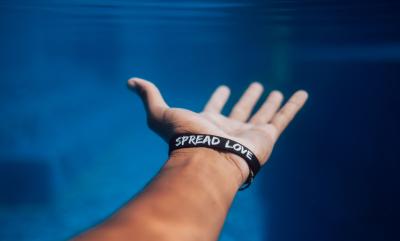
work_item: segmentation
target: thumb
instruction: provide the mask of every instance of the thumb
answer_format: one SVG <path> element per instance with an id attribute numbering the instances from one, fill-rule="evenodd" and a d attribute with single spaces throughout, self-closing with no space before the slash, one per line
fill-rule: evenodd
<path id="1" fill-rule="evenodd" d="M 163 114 L 165 110 L 169 107 L 164 100 L 160 92 L 156 86 L 152 83 L 146 80 L 138 78 L 130 78 L 128 82 L 129 87 L 133 89 L 138 93 L 142 100 L 145 106 L 148 117 L 149 118 L 157 121 L 162 119 Z"/>

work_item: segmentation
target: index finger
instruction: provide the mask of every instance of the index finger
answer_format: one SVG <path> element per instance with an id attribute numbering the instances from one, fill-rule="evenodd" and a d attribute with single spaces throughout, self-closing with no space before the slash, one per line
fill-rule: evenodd
<path id="1" fill-rule="evenodd" d="M 230 90 L 227 86 L 223 85 L 221 85 L 216 89 L 209 100 L 204 108 L 204 111 L 209 112 L 216 113 L 220 113 L 222 110 L 228 99 L 230 94 Z"/>

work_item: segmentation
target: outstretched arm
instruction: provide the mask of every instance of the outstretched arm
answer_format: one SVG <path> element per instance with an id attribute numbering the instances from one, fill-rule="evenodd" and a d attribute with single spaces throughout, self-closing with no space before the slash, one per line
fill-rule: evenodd
<path id="1" fill-rule="evenodd" d="M 78 236 L 75 240 L 189 240 L 217 240 L 229 208 L 238 189 L 242 185 L 249 175 L 249 169 L 246 162 L 240 157 L 236 155 L 207 148 L 187 148 L 174 150 L 159 173 L 145 189 L 113 216 L 101 224 Z M 252 150 L 262 165 L 266 163 L 279 136 L 307 100 L 307 93 L 303 91 L 297 91 L 281 109 L 283 97 L 279 91 L 273 91 L 255 114 L 250 116 L 255 105 L 264 90 L 260 83 L 252 83 L 238 102 L 233 108 L 229 116 L 222 116 L 221 111 L 229 96 L 229 90 L 225 85 L 217 88 L 201 113 L 196 113 L 185 109 L 171 108 L 167 105 L 156 86 L 150 82 L 133 77 L 128 83 L 141 97 L 146 108 L 149 127 L 162 137 L 167 143 L 174 134 L 189 133 L 197 133 L 221 136 L 239 142 Z"/>

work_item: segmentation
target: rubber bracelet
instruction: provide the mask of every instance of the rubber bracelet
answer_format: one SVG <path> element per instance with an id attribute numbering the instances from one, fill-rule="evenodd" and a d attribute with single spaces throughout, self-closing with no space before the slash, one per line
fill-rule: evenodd
<path id="1" fill-rule="evenodd" d="M 249 167 L 250 172 L 248 177 L 244 183 L 239 189 L 240 190 L 247 189 L 253 181 L 255 176 L 259 171 L 261 166 L 259 161 L 254 153 L 250 149 L 239 143 L 233 140 L 229 139 L 219 136 L 204 134 L 179 134 L 172 137 L 169 142 L 169 156 L 173 150 L 184 148 L 197 147 L 206 147 L 223 151 L 229 152 L 237 155 L 241 157 L 245 160 Z"/>

